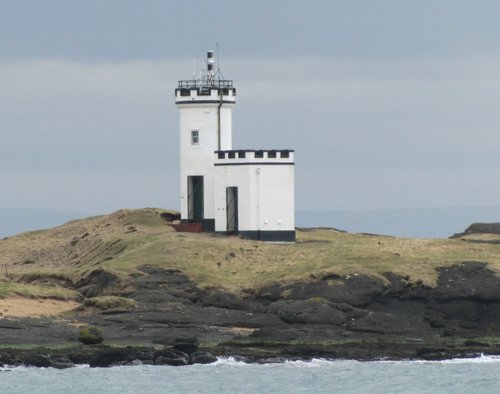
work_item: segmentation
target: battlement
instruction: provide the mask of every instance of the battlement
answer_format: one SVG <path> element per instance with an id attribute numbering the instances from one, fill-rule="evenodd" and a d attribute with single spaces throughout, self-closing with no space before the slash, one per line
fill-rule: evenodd
<path id="1" fill-rule="evenodd" d="M 224 165 L 242 165 L 246 164 L 251 165 L 253 164 L 258 165 L 263 165 L 267 164 L 272 165 L 294 165 L 294 150 L 284 149 L 286 150 L 251 150 L 223 150 L 215 151 L 215 166 Z"/>

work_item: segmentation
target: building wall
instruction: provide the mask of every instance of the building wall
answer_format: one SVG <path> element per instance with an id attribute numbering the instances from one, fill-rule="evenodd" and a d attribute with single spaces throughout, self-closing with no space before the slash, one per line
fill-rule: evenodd
<path id="1" fill-rule="evenodd" d="M 294 159 L 292 151 L 289 158 L 266 158 L 267 152 L 260 158 L 255 158 L 254 152 L 247 152 L 245 159 L 215 159 L 215 231 L 222 233 L 227 232 L 226 187 L 238 186 L 238 225 L 239 231 L 243 236 L 247 232 L 252 234 L 261 232 L 274 233 L 295 232 L 294 203 Z"/>
<path id="2" fill-rule="evenodd" d="M 187 182 L 188 176 L 204 176 L 204 218 L 214 219 L 214 181 L 213 152 L 219 149 L 218 129 L 220 98 L 218 89 L 212 89 L 211 95 L 199 95 L 196 89 L 189 90 L 189 96 L 182 96 L 180 91 L 176 91 L 176 103 L 179 110 L 180 118 L 180 181 L 181 219 L 188 219 L 188 186 Z M 222 97 L 224 102 L 220 109 L 221 134 L 220 139 L 220 149 L 231 149 L 232 141 L 232 110 L 235 98 L 231 89 L 227 94 Z M 199 143 L 193 145 L 191 139 L 192 130 L 197 130 L 199 134 Z"/>

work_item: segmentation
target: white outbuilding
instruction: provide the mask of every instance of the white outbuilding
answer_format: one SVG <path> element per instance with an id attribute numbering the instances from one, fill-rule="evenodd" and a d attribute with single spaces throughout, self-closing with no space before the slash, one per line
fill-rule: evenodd
<path id="1" fill-rule="evenodd" d="M 232 110 L 236 102 L 236 90 L 232 81 L 221 78 L 220 70 L 215 70 L 215 60 L 213 51 L 207 51 L 207 69 L 202 71 L 198 79 L 180 80 L 175 91 L 176 102 L 180 115 L 180 163 L 181 195 L 181 222 L 185 224 L 196 224 L 205 231 L 228 235 L 238 235 L 243 238 L 267 241 L 295 241 L 294 205 L 294 151 L 289 149 L 263 150 L 232 149 Z"/>

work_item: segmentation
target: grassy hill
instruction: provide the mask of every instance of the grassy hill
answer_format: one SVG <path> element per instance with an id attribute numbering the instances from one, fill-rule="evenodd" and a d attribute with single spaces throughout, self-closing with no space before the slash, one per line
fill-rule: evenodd
<path id="1" fill-rule="evenodd" d="M 277 244 L 243 240 L 236 237 L 222 237 L 211 234 L 178 233 L 168 224 L 173 212 L 160 209 L 148 208 L 137 210 L 121 210 L 111 214 L 72 221 L 52 229 L 28 232 L 0 240 L 0 296 L 42 297 L 77 300 L 82 296 L 70 289 L 71 285 L 92 271 L 101 268 L 124 278 L 142 274 L 135 268 L 145 264 L 155 265 L 163 268 L 180 270 L 200 287 L 226 289 L 236 293 L 274 283 L 285 283 L 322 277 L 329 274 L 367 274 L 376 276 L 389 271 L 407 277 L 410 282 L 435 285 L 437 277 L 436 267 L 474 260 L 487 262 L 493 271 L 500 272 L 500 235 L 484 234 L 468 234 L 456 239 L 410 239 L 373 235 L 345 233 L 330 229 L 314 229 L 298 230 L 296 244 Z"/>

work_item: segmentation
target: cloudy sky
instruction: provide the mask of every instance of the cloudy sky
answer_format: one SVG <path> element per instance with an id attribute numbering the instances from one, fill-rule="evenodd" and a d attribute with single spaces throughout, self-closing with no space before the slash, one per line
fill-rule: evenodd
<path id="1" fill-rule="evenodd" d="M 178 209 L 178 118 L 173 92 L 179 79 L 191 78 L 193 59 L 200 68 L 206 51 L 220 45 L 221 67 L 225 77 L 234 80 L 238 95 L 233 124 L 235 148 L 294 148 L 296 152 L 296 205 L 299 210 L 353 210 L 500 205 L 500 2 L 496 0 L 310 0 L 197 1 L 59 0 L 0 0 L 0 206 L 102 213 L 126 207 L 155 206 Z"/>

